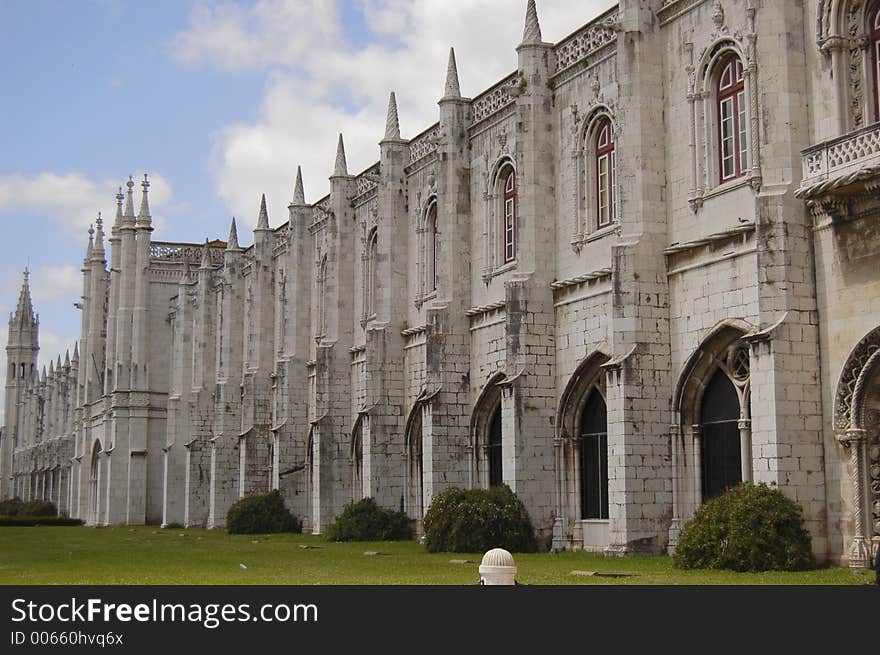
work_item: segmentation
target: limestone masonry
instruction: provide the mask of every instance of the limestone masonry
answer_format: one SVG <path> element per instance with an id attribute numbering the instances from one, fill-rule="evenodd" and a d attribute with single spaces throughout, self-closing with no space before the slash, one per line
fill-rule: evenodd
<path id="1" fill-rule="evenodd" d="M 271 226 L 263 198 L 252 247 L 241 247 L 234 221 L 227 240 L 189 244 L 153 242 L 147 182 L 128 181 L 108 236 L 98 220 L 83 260 L 82 331 L 71 355 L 38 372 L 39 327 L 26 277 L 9 327 L 5 422 L 0 441 L 0 497 L 45 498 L 91 525 L 173 523 L 218 529 L 235 499 L 277 488 L 310 532 L 322 532 L 348 502 L 366 496 L 420 520 L 436 494 L 451 485 L 483 487 L 506 482 L 524 502 L 546 547 L 623 553 L 672 551 L 682 525 L 703 501 L 744 480 L 775 485 L 802 505 L 818 559 L 866 565 L 880 540 L 880 4 L 862 0 L 626 0 L 558 43 L 543 42 L 534 0 L 528 1 L 517 70 L 474 98 L 461 97 L 453 51 L 436 122 L 411 139 L 402 139 L 393 93 L 377 163 L 357 175 L 349 174 L 341 135 L 327 197 L 307 204 L 299 171 L 285 224 Z"/>

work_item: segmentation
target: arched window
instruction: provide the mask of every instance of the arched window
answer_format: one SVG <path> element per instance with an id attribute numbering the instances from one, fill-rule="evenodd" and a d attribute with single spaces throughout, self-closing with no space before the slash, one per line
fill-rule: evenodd
<path id="1" fill-rule="evenodd" d="M 615 156 L 611 125 L 610 121 L 603 117 L 596 129 L 595 156 L 595 175 L 597 228 L 602 228 L 612 223 L 616 216 L 616 197 L 614 192 L 615 176 Z"/>
<path id="2" fill-rule="evenodd" d="M 430 205 L 426 215 L 426 220 L 425 224 L 427 241 L 425 291 L 429 293 L 436 290 L 438 286 L 438 275 L 439 271 L 438 260 L 438 243 L 437 204 L 435 200 Z"/>
<path id="3" fill-rule="evenodd" d="M 512 166 L 506 166 L 499 175 L 499 183 L 502 191 L 501 216 L 502 249 L 501 255 L 502 265 L 516 260 L 517 252 L 517 231 L 516 227 L 517 215 L 517 200 L 516 175 Z"/>
<path id="4" fill-rule="evenodd" d="M 15 379 L 16 375 L 16 365 L 17 364 L 13 363 L 10 366 L 10 373 L 9 375 L 10 379 Z"/>
<path id="5" fill-rule="evenodd" d="M 711 379 L 703 394 L 700 418 L 702 477 L 703 501 L 716 497 L 742 482 L 740 431 L 739 427 L 740 411 L 740 401 L 734 384 L 725 372 L 719 368 Z"/>
<path id="6" fill-rule="evenodd" d="M 23 362 L 20 366 L 20 378 L 25 378 L 26 368 L 24 363 Z M 33 375 L 33 364 L 31 367 L 31 372 Z"/>
<path id="7" fill-rule="evenodd" d="M 423 493 L 424 483 L 422 440 L 422 404 L 416 404 L 412 411 L 411 418 L 407 425 L 406 438 L 406 466 L 405 509 L 410 518 L 419 520 L 423 517 L 424 509 L 424 497 Z"/>
<path id="8" fill-rule="evenodd" d="M 579 448 L 581 519 L 609 519 L 608 482 L 607 413 L 606 402 L 595 386 L 591 391 L 583 410 L 580 425 Z"/>
<path id="9" fill-rule="evenodd" d="M 326 335 L 326 293 L 327 271 L 327 258 L 324 254 L 319 265 L 316 281 L 316 315 L 315 336 L 320 337 Z"/>
<path id="10" fill-rule="evenodd" d="M 873 105 L 875 121 L 880 121 L 880 4 L 876 4 L 870 18 L 871 64 L 874 90 L 873 97 Z"/>
<path id="11" fill-rule="evenodd" d="M 499 404 L 492 417 L 489 427 L 487 446 L 487 455 L 489 474 L 489 486 L 491 487 L 503 484 L 502 433 L 502 416 L 501 405 Z"/>
<path id="12" fill-rule="evenodd" d="M 377 305 L 378 271 L 378 229 L 373 229 L 367 241 L 366 258 L 366 264 L 364 274 L 364 317 L 369 318 L 376 314 Z"/>
<path id="13" fill-rule="evenodd" d="M 352 435 L 351 450 L 352 474 L 352 498 L 356 501 L 363 498 L 363 452 L 362 429 L 362 420 L 359 420 Z"/>
<path id="14" fill-rule="evenodd" d="M 718 148 L 720 183 L 743 176 L 748 166 L 745 88 L 742 63 L 738 57 L 731 56 L 721 61 L 717 84 Z"/>

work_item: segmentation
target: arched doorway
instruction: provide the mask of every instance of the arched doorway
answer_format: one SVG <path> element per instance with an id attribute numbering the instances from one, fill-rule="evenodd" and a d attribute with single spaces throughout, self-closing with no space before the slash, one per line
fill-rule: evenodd
<path id="1" fill-rule="evenodd" d="M 100 504 L 100 472 L 100 455 L 103 450 L 99 439 L 93 445 L 90 463 L 89 490 L 89 522 L 94 525 L 98 523 Z"/>
<path id="2" fill-rule="evenodd" d="M 422 420 L 423 403 L 417 402 L 411 412 L 406 431 L 406 471 L 404 500 L 405 504 L 404 510 L 410 518 L 419 520 L 423 517 L 424 511 L 423 447 Z"/>
<path id="3" fill-rule="evenodd" d="M 581 415 L 580 432 L 578 439 L 581 519 L 609 519 L 607 424 L 607 409 L 605 401 L 599 389 L 594 386 L 590 392 Z"/>
<path id="4" fill-rule="evenodd" d="M 704 392 L 700 416 L 700 430 L 702 442 L 702 501 L 722 495 L 726 491 L 743 481 L 739 422 L 740 418 L 740 402 L 735 386 L 726 373 L 720 367 L 711 379 Z"/>
<path id="5" fill-rule="evenodd" d="M 471 446 L 472 450 L 471 487 L 486 488 L 504 483 L 503 464 L 503 414 L 501 388 L 499 385 L 505 380 L 505 375 L 499 372 L 490 377 L 475 404 L 470 423 Z"/>
<path id="6" fill-rule="evenodd" d="M 363 417 L 359 417 L 352 433 L 350 452 L 352 476 L 352 500 L 355 501 L 361 500 L 364 496 L 363 489 Z"/>

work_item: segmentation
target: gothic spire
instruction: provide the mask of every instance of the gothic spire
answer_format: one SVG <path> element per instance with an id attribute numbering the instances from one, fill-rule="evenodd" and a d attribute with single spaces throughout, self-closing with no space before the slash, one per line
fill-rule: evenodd
<path id="1" fill-rule="evenodd" d="M 127 192 L 123 217 L 123 222 L 126 223 L 133 224 L 135 217 L 133 203 L 133 191 L 134 183 L 131 174 L 126 184 L 127 188 Z"/>
<path id="2" fill-rule="evenodd" d="M 70 369 L 71 365 L 71 361 L 69 348 L 67 348 L 65 353 L 64 368 L 66 369 Z"/>
<path id="3" fill-rule="evenodd" d="M 89 237 L 85 259 L 86 262 L 90 261 L 93 253 L 94 247 L 94 235 L 95 233 L 93 224 L 90 224 L 88 232 Z"/>
<path id="4" fill-rule="evenodd" d="M 23 279 L 17 306 L 12 320 L 19 325 L 25 324 L 28 325 L 33 323 L 34 319 L 34 313 L 29 284 L 29 277 L 30 273 L 28 268 L 24 268 Z"/>
<path id="5" fill-rule="evenodd" d="M 53 378 L 54 378 L 55 373 L 55 369 L 53 360 L 50 359 L 48 370 L 48 374 L 46 374 L 45 369 L 45 365 L 44 368 L 44 377 Z"/>
<path id="6" fill-rule="evenodd" d="M 387 140 L 400 140 L 401 138 L 397 106 L 395 94 L 392 90 L 390 94 L 387 112 L 385 138 Z"/>
<path id="7" fill-rule="evenodd" d="M 348 175 L 346 159 L 343 138 L 343 136 L 340 132 L 339 136 L 336 157 L 334 171 L 334 176 L 346 176 Z"/>
<path id="8" fill-rule="evenodd" d="M 151 218 L 148 200 L 148 190 L 150 186 L 147 174 L 145 172 L 143 182 L 141 183 L 142 189 L 142 198 L 137 220 L 137 227 L 151 227 Z"/>
<path id="9" fill-rule="evenodd" d="M 256 228 L 258 230 L 264 229 L 269 230 L 269 222 L 267 209 L 266 204 L 266 198 L 265 194 L 262 194 L 260 207 L 258 221 Z"/>
<path id="10" fill-rule="evenodd" d="M 79 341 L 75 342 L 74 351 L 72 358 L 72 364 L 74 365 L 78 364 L 79 360 L 79 357 L 78 342 Z"/>
<path id="11" fill-rule="evenodd" d="M 301 167 L 297 166 L 297 171 L 294 191 L 292 205 L 305 205 L 305 201 Z"/>
<path id="12" fill-rule="evenodd" d="M 535 3 L 535 0 L 528 0 L 526 12 L 525 24 L 522 44 L 536 44 L 542 42 L 542 36 Z"/>
<path id="13" fill-rule="evenodd" d="M 444 97 L 460 97 L 461 95 L 455 56 L 454 48 L 450 47 L 447 71 L 444 94 Z"/>
<path id="14" fill-rule="evenodd" d="M 233 216 L 231 224 L 230 232 L 227 244 L 227 250 L 238 250 L 239 248 L 237 229 L 235 217 Z"/>

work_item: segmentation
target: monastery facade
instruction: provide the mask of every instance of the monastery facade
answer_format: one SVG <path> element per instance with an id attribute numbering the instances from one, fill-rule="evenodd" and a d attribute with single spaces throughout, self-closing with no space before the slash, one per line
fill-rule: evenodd
<path id="1" fill-rule="evenodd" d="M 461 96 L 453 51 L 436 122 L 411 139 L 402 139 L 393 93 L 377 163 L 357 175 L 349 174 L 341 135 L 328 196 L 309 204 L 298 173 L 285 223 L 272 227 L 263 198 L 252 246 L 242 248 L 234 221 L 228 239 L 191 244 L 153 242 L 146 178 L 138 192 L 130 179 L 108 235 L 99 221 L 83 260 L 82 332 L 71 356 L 37 372 L 38 325 L 26 279 L 9 327 L 6 425 L 0 439 L 0 497 L 51 498 L 63 511 L 97 525 L 158 523 L 218 528 L 235 499 L 277 488 L 310 532 L 321 533 L 349 501 L 369 496 L 418 520 L 443 488 L 507 484 L 524 501 L 545 547 L 623 554 L 674 550 L 681 527 L 701 503 L 743 480 L 775 485 L 802 506 L 817 557 L 863 567 L 880 544 L 880 285 L 880 2 L 861 0 L 626 0 L 556 44 L 543 42 L 534 0 L 529 0 L 515 71 L 473 99 Z"/>

